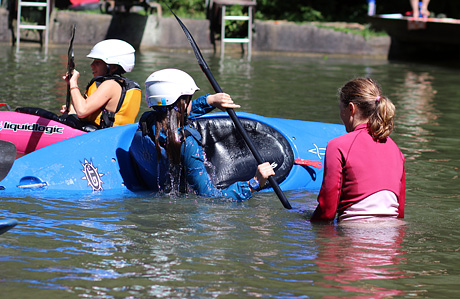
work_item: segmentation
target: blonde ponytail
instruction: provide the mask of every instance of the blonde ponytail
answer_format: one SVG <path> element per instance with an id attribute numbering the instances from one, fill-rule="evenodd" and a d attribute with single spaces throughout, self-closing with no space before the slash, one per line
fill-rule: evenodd
<path id="1" fill-rule="evenodd" d="M 376 107 L 374 112 L 369 118 L 369 131 L 372 136 L 375 140 L 383 141 L 390 135 L 394 128 L 395 106 L 390 100 L 381 95 L 379 101 L 376 101 Z"/>

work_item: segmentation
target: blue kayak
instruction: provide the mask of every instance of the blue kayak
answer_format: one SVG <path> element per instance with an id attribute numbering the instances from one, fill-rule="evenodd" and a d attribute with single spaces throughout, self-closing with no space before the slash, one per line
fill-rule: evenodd
<path id="1" fill-rule="evenodd" d="M 4 188 L 0 193 L 16 196 L 39 192 L 47 196 L 74 194 L 80 196 L 93 194 L 104 195 L 118 195 L 133 193 L 137 194 L 145 190 L 155 190 L 158 182 L 152 182 L 151 177 L 158 177 L 166 168 L 156 161 L 156 152 L 143 144 L 142 138 L 135 138 L 138 123 L 95 131 L 68 139 L 37 150 L 16 160 L 8 174 L 0 183 Z M 275 177 L 282 191 L 293 190 L 319 190 L 322 180 L 325 149 L 329 140 L 346 133 L 344 125 L 266 117 L 248 113 L 237 113 L 244 127 L 265 161 L 270 162 L 275 170 Z M 211 165 L 213 182 L 218 187 L 224 187 L 236 181 L 249 179 L 254 175 L 257 163 L 226 113 L 211 113 L 194 120 L 193 124 L 201 133 L 206 156 Z M 261 191 L 273 191 L 269 188 Z"/>

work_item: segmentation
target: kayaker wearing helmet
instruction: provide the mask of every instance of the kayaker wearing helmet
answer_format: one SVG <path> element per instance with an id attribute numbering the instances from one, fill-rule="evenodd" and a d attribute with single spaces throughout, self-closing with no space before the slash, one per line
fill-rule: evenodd
<path id="1" fill-rule="evenodd" d="M 192 96 L 199 89 L 191 76 L 181 70 L 173 69 L 164 69 L 152 73 L 145 82 L 147 103 L 153 110 L 143 114 L 139 122 L 139 129 L 134 139 L 140 149 L 156 154 L 155 163 L 164 168 L 170 174 L 161 173 L 161 171 L 144 171 L 151 176 L 143 179 L 153 189 L 158 189 L 168 192 L 173 191 L 187 192 L 187 184 L 197 195 L 213 197 L 215 196 L 228 197 L 238 200 L 250 199 L 252 192 L 259 190 L 259 185 L 263 187 L 269 176 L 274 175 L 274 171 L 268 162 L 259 165 L 251 186 L 248 181 L 237 182 L 224 189 L 219 189 L 214 186 L 205 166 L 205 154 L 201 144 L 201 134 L 189 124 L 188 119 L 205 114 L 217 107 L 223 110 L 227 108 L 241 108 L 234 103 L 230 96 L 226 94 L 206 95 L 198 98 L 192 102 Z M 142 162 L 137 161 L 142 167 L 146 167 L 145 153 L 139 152 L 133 155 L 134 159 L 138 157 Z M 152 169 L 156 170 L 158 168 L 155 164 Z M 151 173 L 156 173 L 156 177 Z"/>
<path id="2" fill-rule="evenodd" d="M 78 84 L 80 73 L 75 69 L 71 78 L 65 78 L 70 85 L 71 99 L 72 106 L 70 110 L 69 114 L 76 114 L 82 123 L 88 123 L 95 126 L 97 129 L 133 123 L 139 111 L 141 98 L 141 90 L 139 84 L 122 76 L 125 72 L 131 72 L 135 64 L 134 48 L 128 43 L 124 41 L 115 39 L 109 39 L 100 42 L 95 45 L 87 57 L 93 59 L 91 66 L 93 78 L 89 83 L 86 88 L 84 97 L 80 92 Z M 60 113 L 64 113 L 66 107 L 64 106 Z"/>

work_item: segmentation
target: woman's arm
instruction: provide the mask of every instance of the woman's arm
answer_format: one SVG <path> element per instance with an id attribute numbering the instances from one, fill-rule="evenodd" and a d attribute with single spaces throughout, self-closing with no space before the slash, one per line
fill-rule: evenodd
<path id="1" fill-rule="evenodd" d="M 75 69 L 73 74 L 69 81 L 71 94 L 72 105 L 76 113 L 79 118 L 83 118 L 89 115 L 99 109 L 105 106 L 107 110 L 111 111 L 115 111 L 119 99 L 121 95 L 122 90 L 120 85 L 116 81 L 112 80 L 107 80 L 100 84 L 96 91 L 92 93 L 89 97 L 85 99 L 82 95 L 78 87 L 78 80 L 80 73 Z"/>
<path id="2" fill-rule="evenodd" d="M 208 104 L 223 111 L 226 111 L 226 109 L 237 109 L 241 107 L 241 106 L 234 103 L 232 99 L 229 94 L 223 93 L 217 93 L 213 95 L 208 95 L 206 99 Z"/>
<path id="3" fill-rule="evenodd" d="M 333 142 L 331 142 L 326 146 L 326 151 L 324 167 L 324 172 L 322 185 L 318 197 L 318 205 L 310 220 L 313 222 L 318 221 L 333 221 L 335 218 L 340 199 L 343 177 L 341 155 L 337 147 L 334 146 Z"/>
<path id="4" fill-rule="evenodd" d="M 193 119 L 193 118 L 201 116 L 214 110 L 214 107 L 208 104 L 206 99 L 209 94 L 208 94 L 201 96 L 194 100 L 192 102 L 191 112 L 189 116 L 189 119 Z"/>
<path id="5" fill-rule="evenodd" d="M 228 94 L 222 93 L 218 93 L 213 95 L 209 94 L 204 95 L 192 101 L 192 105 L 191 112 L 189 116 L 190 119 L 201 116 L 205 114 L 210 112 L 216 108 L 218 108 L 223 111 L 228 108 L 232 108 L 235 109 L 240 108 L 240 105 L 236 105 Z"/>
<path id="6" fill-rule="evenodd" d="M 400 193 L 398 199 L 398 205 L 399 203 L 398 210 L 398 218 L 404 218 L 405 208 L 405 191 L 406 187 L 405 176 L 405 167 L 403 167 L 403 172 L 401 180 L 401 184 Z"/>

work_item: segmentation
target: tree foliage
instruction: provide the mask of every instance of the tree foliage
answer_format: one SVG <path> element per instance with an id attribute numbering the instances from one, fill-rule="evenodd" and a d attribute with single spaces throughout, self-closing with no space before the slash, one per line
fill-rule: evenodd
<path id="1" fill-rule="evenodd" d="M 206 0 L 157 0 L 157 2 L 161 4 L 166 14 L 169 14 L 169 10 L 165 4 L 166 4 L 173 10 L 176 15 L 181 16 L 187 16 L 197 18 L 206 17 Z"/>
<path id="2" fill-rule="evenodd" d="M 339 21 L 365 23 L 367 15 L 367 9 L 368 5 L 366 0 L 261 0 L 257 0 L 256 15 L 256 19 L 269 20 L 286 20 L 296 22 L 321 21 L 335 22 Z M 206 16 L 206 0 L 159 0 L 158 2 L 162 4 L 167 11 L 166 3 L 179 15 L 199 18 Z M 430 11 L 437 15 L 442 13 L 449 17 L 460 18 L 460 0 L 431 0 L 429 7 Z M 410 0 L 376 0 L 376 13 L 404 13 L 410 10 Z"/>

